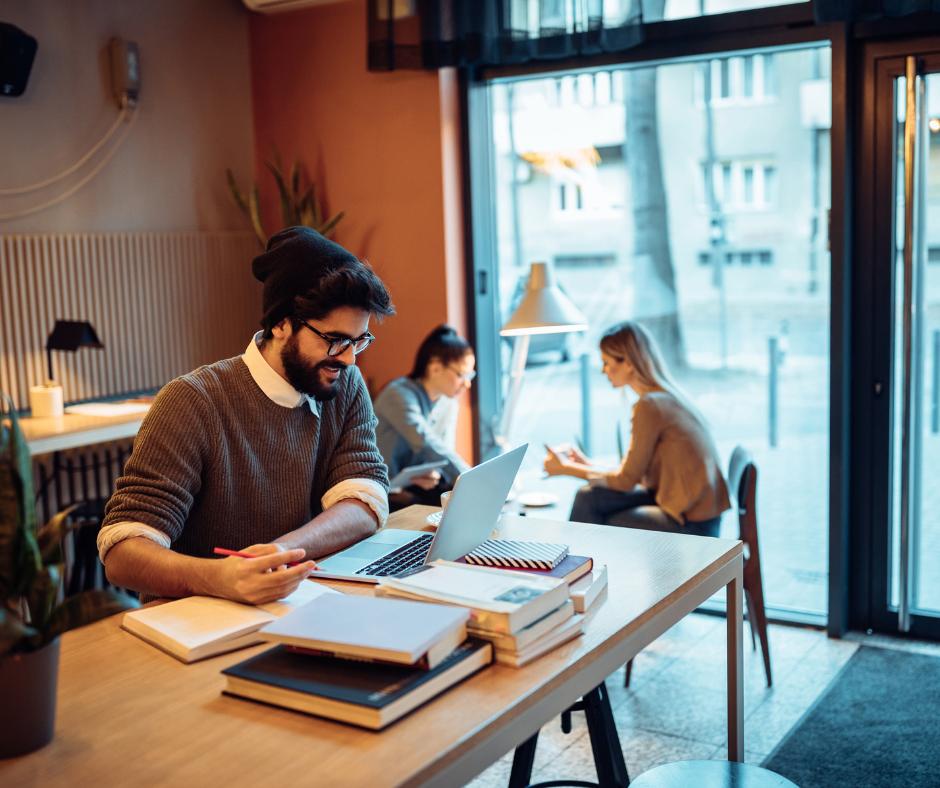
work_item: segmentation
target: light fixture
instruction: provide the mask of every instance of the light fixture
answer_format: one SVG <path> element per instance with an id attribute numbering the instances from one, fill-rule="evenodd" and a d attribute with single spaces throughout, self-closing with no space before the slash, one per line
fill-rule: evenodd
<path id="1" fill-rule="evenodd" d="M 48 336 L 45 347 L 47 358 L 47 378 L 43 385 L 30 387 L 29 395 L 32 417 L 51 417 L 62 416 L 64 411 L 64 399 L 62 386 L 55 379 L 53 368 L 52 350 L 76 352 L 80 347 L 89 347 L 101 349 L 104 347 L 91 324 L 87 321 L 56 320 L 52 331 Z"/>
<path id="2" fill-rule="evenodd" d="M 522 300 L 500 331 L 501 336 L 514 337 L 507 399 L 495 431 L 495 442 L 502 448 L 506 447 L 514 413 L 519 397 L 531 336 L 535 334 L 569 333 L 585 331 L 588 327 L 587 319 L 562 291 L 555 285 L 552 268 L 545 262 L 532 262 Z"/>

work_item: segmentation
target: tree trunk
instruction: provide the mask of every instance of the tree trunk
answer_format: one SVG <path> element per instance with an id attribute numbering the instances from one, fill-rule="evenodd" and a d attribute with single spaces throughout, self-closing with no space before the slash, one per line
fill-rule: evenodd
<path id="1" fill-rule="evenodd" d="M 625 76 L 625 126 L 624 157 L 627 163 L 633 219 L 633 257 L 635 280 L 634 314 L 654 335 L 669 366 L 675 370 L 686 367 L 685 348 L 679 321 L 677 292 L 669 239 L 669 225 L 658 128 L 656 68 L 627 69 Z M 665 0 L 645 0 L 644 17 L 647 22 L 662 19 Z"/>

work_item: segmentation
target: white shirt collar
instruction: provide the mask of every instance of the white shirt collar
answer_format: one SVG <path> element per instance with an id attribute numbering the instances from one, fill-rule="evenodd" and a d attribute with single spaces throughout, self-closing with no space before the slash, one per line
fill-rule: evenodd
<path id="1" fill-rule="evenodd" d="M 253 337 L 241 358 L 247 366 L 252 378 L 266 396 L 278 405 L 287 408 L 296 408 L 306 401 L 310 409 L 315 415 L 320 416 L 320 403 L 313 396 L 307 395 L 297 390 L 270 366 L 259 349 L 258 344 L 263 334 L 259 330 Z"/>

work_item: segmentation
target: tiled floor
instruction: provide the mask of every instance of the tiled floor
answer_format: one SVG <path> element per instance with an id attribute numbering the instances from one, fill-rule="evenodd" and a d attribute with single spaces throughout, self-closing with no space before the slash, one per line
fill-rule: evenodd
<path id="1" fill-rule="evenodd" d="M 635 661 L 630 689 L 624 688 L 622 669 L 608 678 L 607 684 L 629 774 L 633 777 L 654 766 L 672 761 L 726 757 L 725 624 L 722 618 L 692 614 L 641 653 Z M 748 639 L 745 648 L 745 749 L 747 762 L 760 763 L 826 688 L 858 646 L 857 641 L 828 639 L 821 631 L 771 625 L 770 636 L 774 688 L 766 688 L 760 651 L 752 651 Z M 542 728 L 532 781 L 560 779 L 596 780 L 583 712 L 574 714 L 572 733 L 564 735 L 557 720 Z M 507 785 L 512 759 L 510 752 L 468 785 L 474 788 L 488 788 Z"/>

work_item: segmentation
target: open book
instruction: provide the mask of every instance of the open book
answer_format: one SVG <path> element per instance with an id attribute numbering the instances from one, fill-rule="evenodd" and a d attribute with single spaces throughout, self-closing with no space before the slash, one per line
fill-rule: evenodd
<path id="1" fill-rule="evenodd" d="M 193 596 L 158 605 L 133 610 L 124 614 L 121 627 L 184 662 L 188 663 L 262 642 L 264 638 L 259 633 L 261 627 L 325 594 L 338 594 L 333 589 L 306 579 L 293 593 L 284 599 L 257 607 L 215 597 Z"/>

